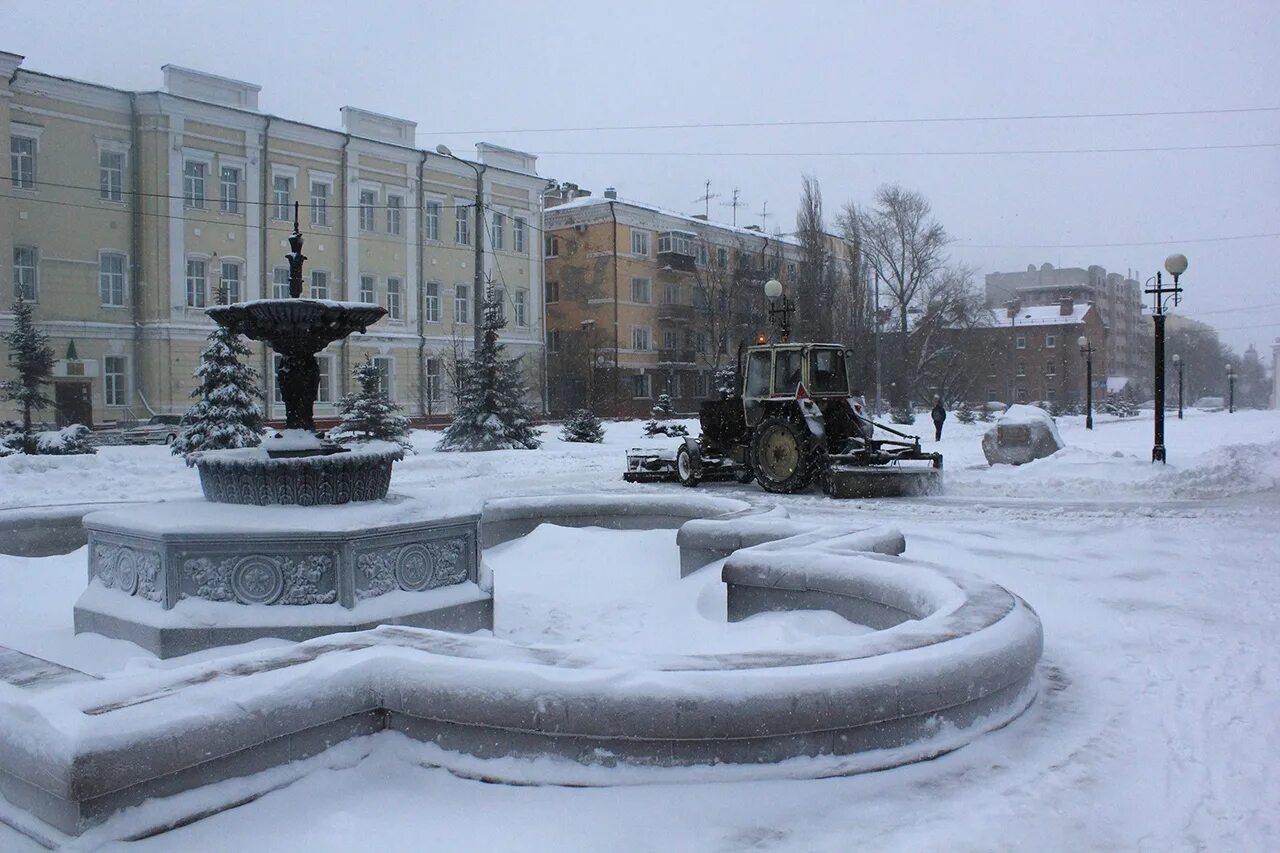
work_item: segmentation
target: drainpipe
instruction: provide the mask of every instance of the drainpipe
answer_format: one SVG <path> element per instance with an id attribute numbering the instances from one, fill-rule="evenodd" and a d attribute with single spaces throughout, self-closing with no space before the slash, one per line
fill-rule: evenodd
<path id="1" fill-rule="evenodd" d="M 418 192 L 417 239 L 417 282 L 418 300 L 417 325 L 419 342 L 418 347 L 418 375 L 420 415 L 427 416 L 430 401 L 427 386 L 425 362 L 425 351 L 426 347 L 424 310 L 425 306 L 425 276 L 424 265 L 425 261 L 424 246 L 425 235 L 424 218 L 425 211 L 424 198 L 424 169 L 427 156 L 427 151 L 421 151 L 417 170 Z"/>
<path id="2" fill-rule="evenodd" d="M 612 394 L 613 398 L 613 416 L 618 417 L 619 401 L 619 344 L 620 323 L 619 308 L 618 241 L 618 226 L 614 201 L 609 201 L 609 209 L 612 221 L 613 298 L 614 317 L 613 324 L 614 333 Z"/>
<path id="3" fill-rule="evenodd" d="M 130 302 L 133 328 L 132 333 L 132 344 L 133 356 L 130 367 L 133 390 L 144 402 L 142 378 L 142 343 L 143 307 L 141 303 L 142 257 L 142 171 L 141 167 L 142 139 L 136 92 L 129 92 L 132 161 L 130 165 L 130 177 L 133 194 L 130 203 Z"/>
<path id="4" fill-rule="evenodd" d="M 349 297 L 348 217 L 349 193 L 349 145 L 351 141 L 351 134 L 344 134 L 344 142 L 341 149 L 340 180 L 342 184 L 343 214 L 340 218 L 340 274 L 343 287 Z M 349 337 L 343 339 L 340 345 L 340 371 L 339 396 L 344 396 L 348 393 L 349 365 Z"/>
<path id="5" fill-rule="evenodd" d="M 269 264 L 268 253 L 269 240 L 268 235 L 269 210 L 268 205 L 270 176 L 269 163 L 269 134 L 272 121 L 272 115 L 265 115 L 262 136 L 260 158 L 259 235 L 260 245 L 260 279 L 263 298 L 270 298 L 268 288 L 273 280 L 270 271 L 273 267 Z M 271 363 L 269 347 L 264 344 L 260 356 L 261 374 L 267 387 L 271 386 Z M 273 395 L 266 392 L 264 402 L 269 418 L 274 416 L 274 409 Z"/>

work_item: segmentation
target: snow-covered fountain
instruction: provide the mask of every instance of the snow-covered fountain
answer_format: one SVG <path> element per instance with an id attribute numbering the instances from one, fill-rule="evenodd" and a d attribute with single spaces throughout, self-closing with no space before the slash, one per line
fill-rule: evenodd
<path id="1" fill-rule="evenodd" d="M 219 324 L 250 339 L 265 341 L 282 356 L 276 379 L 286 406 L 286 428 L 269 436 L 260 447 L 199 452 L 195 458 L 205 499 L 94 513 L 83 519 L 88 533 L 89 587 L 75 606 L 75 630 L 130 640 L 163 657 L 270 636 L 296 640 L 390 623 L 464 630 L 487 626 L 491 620 L 490 597 L 478 588 L 478 515 L 442 513 L 388 493 L 392 464 L 404 454 L 399 444 L 373 441 L 347 448 L 316 433 L 312 415 L 320 377 L 315 354 L 329 344 L 366 329 L 386 313 L 380 306 L 302 298 L 303 241 L 295 211 L 295 228 L 289 239 L 290 296 L 215 307 L 206 312 Z"/>

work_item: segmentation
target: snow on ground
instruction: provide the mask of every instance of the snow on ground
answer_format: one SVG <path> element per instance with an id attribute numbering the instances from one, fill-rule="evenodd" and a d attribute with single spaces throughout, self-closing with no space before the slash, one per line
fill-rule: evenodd
<path id="1" fill-rule="evenodd" d="M 732 483 L 703 485 L 704 492 L 785 506 L 794 517 L 854 524 L 891 523 L 906 533 L 909 558 L 976 570 L 1026 598 L 1044 619 L 1042 693 L 1030 710 L 1011 725 L 935 761 L 844 779 L 596 788 L 517 787 L 479 783 L 433 768 L 424 747 L 387 732 L 322 754 L 303 779 L 248 804 L 151 839 L 110 849 L 181 850 L 375 849 L 594 850 L 1200 850 L 1280 850 L 1280 789 L 1274 733 L 1280 700 L 1280 412 L 1242 411 L 1167 419 L 1168 466 L 1151 465 L 1151 415 L 1120 421 L 1101 416 L 1090 433 L 1079 417 L 1058 419 L 1066 450 L 1020 468 L 986 466 L 978 443 L 986 424 L 947 423 L 941 443 L 923 442 L 946 455 L 944 496 L 894 501 L 832 501 L 815 492 L 779 497 Z M 670 532 L 616 533 L 546 527 L 486 554 L 499 590 L 497 633 L 518 641 L 584 642 L 656 650 L 689 651 L 720 644 L 793 642 L 807 635 L 858 629 L 807 613 L 723 627 L 708 620 L 724 608 L 713 568 L 680 581 L 658 568 L 675 560 Z M 549 428 L 542 450 L 443 455 L 429 449 L 436 434 L 415 434 L 420 453 L 396 465 L 392 490 L 466 508 L 494 496 L 678 490 L 677 484 L 627 485 L 620 478 L 626 447 L 675 444 L 643 437 L 640 422 L 609 424 L 605 445 L 564 445 Z M 111 447 L 95 456 L 0 460 L 0 520 L 42 504 L 186 498 L 198 495 L 197 475 L 160 447 Z M 100 672 L 157 664 L 130 644 L 70 635 L 70 605 L 84 586 L 84 550 L 36 560 L 0 556 L 0 643 Z M 24 849 L 26 842 L 0 827 L 0 849 Z"/>

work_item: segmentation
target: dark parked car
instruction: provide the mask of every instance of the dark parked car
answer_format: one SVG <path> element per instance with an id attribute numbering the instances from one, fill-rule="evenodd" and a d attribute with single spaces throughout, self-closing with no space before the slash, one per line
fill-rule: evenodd
<path id="1" fill-rule="evenodd" d="M 178 435 L 182 415 L 154 415 L 146 423 L 124 430 L 122 436 L 125 443 L 134 445 L 153 444 L 172 444 Z"/>

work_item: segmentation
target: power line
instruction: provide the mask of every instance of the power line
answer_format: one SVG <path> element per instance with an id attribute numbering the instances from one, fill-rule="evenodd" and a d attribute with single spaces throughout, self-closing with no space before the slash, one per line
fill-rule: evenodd
<path id="1" fill-rule="evenodd" d="M 1196 311 L 1196 315 L 1205 315 L 1229 313 L 1244 311 L 1270 309 L 1268 308 L 1280 307 L 1280 302 L 1275 303 L 1269 303 L 1218 309 L 1203 311 Z"/>
<path id="2" fill-rule="evenodd" d="M 586 126 L 579 127 L 482 129 L 443 131 L 418 131 L 418 135 L 453 135 L 499 133 L 557 133 L 611 131 L 736 128 L 842 126 L 886 124 L 970 123 L 1015 121 L 1062 120 L 1163 117 L 1260 113 L 1280 111 L 1280 107 L 1245 107 L 1191 110 L 1042 114 L 934 117 L 848 119 L 785 121 L 730 122 L 708 123 L 704 122 L 644 125 Z"/>
<path id="3" fill-rule="evenodd" d="M 1280 237 L 1280 232 L 1198 238 L 1107 243 L 1067 244 L 977 244 L 958 242 L 951 245 L 961 248 L 1000 249 L 1066 249 L 1153 246 L 1219 242 Z"/>
<path id="4" fill-rule="evenodd" d="M 1280 142 L 1255 143 L 1097 148 L 969 150 L 939 151 L 541 151 L 541 156 L 698 157 L 911 157 L 1006 156 L 1044 156 L 1123 153 L 1144 153 L 1190 151 L 1255 149 L 1280 147 Z"/>

